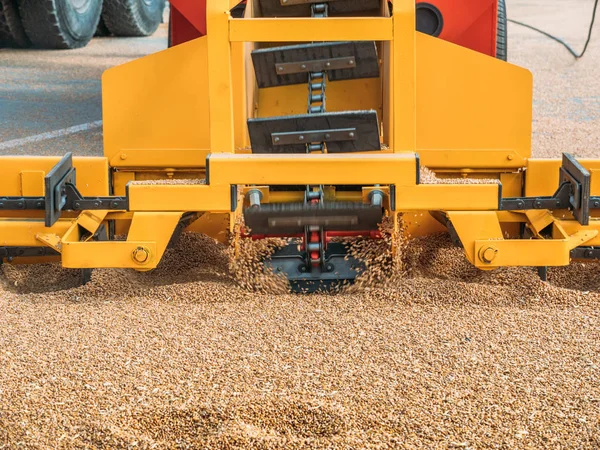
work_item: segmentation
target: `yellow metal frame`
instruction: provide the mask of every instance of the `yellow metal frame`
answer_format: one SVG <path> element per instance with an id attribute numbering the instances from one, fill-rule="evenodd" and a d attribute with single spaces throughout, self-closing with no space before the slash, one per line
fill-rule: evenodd
<path id="1" fill-rule="evenodd" d="M 479 268 L 489 269 L 505 265 L 568 265 L 570 250 L 581 245 L 600 245 L 600 222 L 594 219 L 589 226 L 580 226 L 568 213 L 499 211 L 500 184 L 418 184 L 419 162 L 447 178 L 492 178 L 502 181 L 504 196 L 551 195 L 557 187 L 559 160 L 530 160 L 532 77 L 526 70 L 415 31 L 415 0 L 396 0 L 391 18 L 383 0 L 380 17 L 292 18 L 275 19 L 256 16 L 249 1 L 245 19 L 234 19 L 229 15 L 230 0 L 207 1 L 207 36 L 111 69 L 103 75 L 104 158 L 75 158 L 78 189 L 86 196 L 128 195 L 129 211 L 87 211 L 64 216 L 53 227 L 45 228 L 41 212 L 0 212 L 0 246 L 48 246 L 59 252 L 64 267 L 127 267 L 147 271 L 157 266 L 179 221 L 187 212 L 199 217 L 189 228 L 225 242 L 242 208 L 237 195 L 252 185 L 263 192 L 263 202 L 299 201 L 297 192 L 269 192 L 270 185 L 314 184 L 363 186 L 363 193 L 326 190 L 327 199 L 361 201 L 377 184 L 387 194 L 384 206 L 388 215 L 404 214 L 409 232 L 415 235 L 438 231 L 444 228 L 427 213 L 438 210 L 451 220 L 465 248 L 466 257 Z M 354 105 L 378 111 L 382 124 L 381 141 L 388 149 L 377 153 L 342 155 L 254 155 L 249 152 L 246 122 L 249 117 L 290 114 L 303 106 L 294 100 L 300 91 L 297 86 L 281 87 L 258 94 L 248 53 L 256 46 L 293 42 L 363 40 L 377 41 L 381 59 L 381 77 L 373 80 L 337 82 L 327 100 L 334 112 Z M 43 196 L 43 178 L 59 158 L 0 157 L 0 196 Z M 111 222 L 128 237 L 123 241 L 94 242 L 88 236 Z M 592 172 L 592 195 L 600 195 L 600 161 L 583 161 Z M 143 180 L 205 178 L 207 184 L 138 183 Z M 525 240 L 507 238 L 524 223 L 537 239 Z M 552 227 L 552 238 L 544 238 L 543 230 Z"/>

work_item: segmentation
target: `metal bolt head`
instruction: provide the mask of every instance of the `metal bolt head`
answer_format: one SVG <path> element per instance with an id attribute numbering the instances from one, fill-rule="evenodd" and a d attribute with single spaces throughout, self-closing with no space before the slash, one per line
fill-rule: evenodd
<path id="1" fill-rule="evenodd" d="M 284 68 L 280 66 L 279 65 L 278 70 L 279 72 L 283 72 L 284 70 Z"/>
<path id="2" fill-rule="evenodd" d="M 132 252 L 132 257 L 134 261 L 140 264 L 144 264 L 148 261 L 150 256 L 150 252 L 147 248 L 143 247 L 138 247 Z"/>
<path id="3" fill-rule="evenodd" d="M 348 136 L 351 138 L 354 138 L 355 137 L 355 133 L 354 132 L 350 132 Z"/>
<path id="4" fill-rule="evenodd" d="M 482 247 L 479 252 L 479 258 L 483 263 L 488 264 L 492 263 L 495 258 L 496 258 L 498 251 L 496 248 L 490 246 L 488 247 Z"/>
<path id="5" fill-rule="evenodd" d="M 332 136 L 328 133 L 324 135 L 325 139 L 328 139 Z"/>
<path id="6" fill-rule="evenodd" d="M 279 137 L 275 137 L 274 140 L 275 144 L 276 143 L 280 141 L 280 138 Z"/>
<path id="7" fill-rule="evenodd" d="M 302 135 L 300 135 L 298 139 L 301 141 L 304 141 L 305 137 Z"/>
<path id="8" fill-rule="evenodd" d="M 307 66 L 304 64 L 302 64 L 301 67 L 303 69 L 307 69 Z"/>
<path id="9" fill-rule="evenodd" d="M 120 159 L 123 160 L 127 159 L 127 155 L 124 153 L 120 155 Z"/>
<path id="10" fill-rule="evenodd" d="M 349 63 L 349 65 L 354 65 L 354 60 L 350 60 Z"/>

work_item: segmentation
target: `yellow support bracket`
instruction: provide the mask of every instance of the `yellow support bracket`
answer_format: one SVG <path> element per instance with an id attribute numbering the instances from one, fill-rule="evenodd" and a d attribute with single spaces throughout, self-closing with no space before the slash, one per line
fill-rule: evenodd
<path id="1" fill-rule="evenodd" d="M 131 268 L 141 271 L 147 271 L 157 267 L 181 217 L 183 212 L 172 212 L 144 213 L 134 213 L 126 241 L 86 242 L 79 242 L 78 227 L 72 227 L 61 240 L 62 248 L 62 266 L 69 268 Z"/>
<path id="2" fill-rule="evenodd" d="M 559 239 L 504 239 L 496 211 L 483 212 L 451 211 L 447 213 L 464 247 L 465 253 L 468 259 L 472 264 L 481 269 L 492 269 L 504 266 L 562 266 L 570 264 L 570 251 L 591 241 L 598 236 L 599 231 L 595 229 L 589 229 L 577 231 L 570 235 L 565 234 L 556 223 Z"/>
<path id="3" fill-rule="evenodd" d="M 338 17 L 334 18 L 259 18 L 229 19 L 229 41 L 234 42 L 299 42 L 322 41 L 389 41 L 393 39 L 394 33 L 392 19 L 380 17 Z"/>

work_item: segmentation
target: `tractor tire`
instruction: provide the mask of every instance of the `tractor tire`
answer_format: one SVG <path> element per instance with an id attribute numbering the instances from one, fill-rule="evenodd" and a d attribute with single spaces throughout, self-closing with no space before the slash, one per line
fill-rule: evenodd
<path id="1" fill-rule="evenodd" d="M 107 37 L 111 36 L 111 34 L 101 17 L 97 28 L 95 34 L 96 37 Z"/>
<path id="2" fill-rule="evenodd" d="M 165 5 L 165 0 L 104 0 L 102 16 L 108 30 L 115 36 L 134 37 L 148 36 L 154 33 L 162 22 Z"/>
<path id="3" fill-rule="evenodd" d="M 95 33 L 99 22 L 102 8 L 102 0 L 19 0 L 19 7 L 24 28 L 29 39 L 35 47 L 51 49 L 70 49 L 84 47 L 91 40 Z"/>
<path id="4" fill-rule="evenodd" d="M 9 47 L 28 47 L 30 44 L 23 27 L 21 21 L 16 0 L 0 0 L 0 47 L 6 46 Z"/>
<path id="5" fill-rule="evenodd" d="M 498 0 L 498 4 L 497 31 L 496 58 L 501 59 L 499 60 L 507 61 L 507 20 L 506 5 L 505 0 Z"/>

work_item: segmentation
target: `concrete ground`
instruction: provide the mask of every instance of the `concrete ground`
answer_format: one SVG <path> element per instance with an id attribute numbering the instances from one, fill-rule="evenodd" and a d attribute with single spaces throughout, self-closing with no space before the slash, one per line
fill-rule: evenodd
<path id="1" fill-rule="evenodd" d="M 0 154 L 26 154 L 59 155 L 69 152 L 80 155 L 101 155 L 103 150 L 101 128 L 96 122 L 102 119 L 101 96 L 101 74 L 106 69 L 167 48 L 167 25 L 163 24 L 151 38 L 95 38 L 83 49 L 64 51 L 50 51 L 7 49 L 0 49 Z M 27 143 L 19 143 L 22 139 L 85 124 L 91 124 L 88 131 Z"/>

